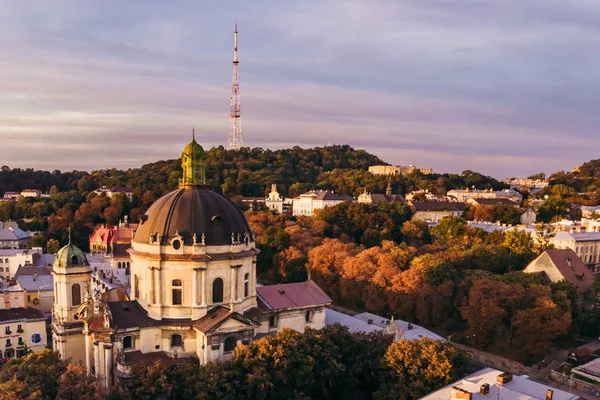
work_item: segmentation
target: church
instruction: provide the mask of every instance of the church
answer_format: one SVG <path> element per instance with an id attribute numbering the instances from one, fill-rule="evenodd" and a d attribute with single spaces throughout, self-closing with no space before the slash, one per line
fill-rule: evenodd
<path id="1" fill-rule="evenodd" d="M 85 254 L 70 242 L 58 252 L 53 268 L 56 295 L 52 317 L 53 345 L 63 359 L 83 362 L 90 374 L 100 378 L 106 387 L 114 385 L 118 379 L 128 379 L 135 365 L 151 365 L 159 360 L 165 366 L 192 363 L 199 365 L 230 359 L 236 347 L 287 328 L 302 332 L 307 327 L 318 329 L 325 327 L 325 308 L 332 301 L 313 281 L 265 286 L 257 285 L 256 270 L 257 250 L 254 237 L 244 216 L 230 199 L 208 188 L 205 183 L 206 151 L 193 138 L 181 154 L 183 174 L 178 189 L 157 200 L 141 218 L 129 251 L 131 262 L 131 291 L 129 297 L 110 295 L 94 289 L 91 268 Z"/>

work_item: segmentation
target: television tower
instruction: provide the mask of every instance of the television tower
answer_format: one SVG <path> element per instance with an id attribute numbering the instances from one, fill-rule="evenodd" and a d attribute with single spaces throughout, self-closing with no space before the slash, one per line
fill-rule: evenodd
<path id="1" fill-rule="evenodd" d="M 229 130 L 228 141 L 228 149 L 238 150 L 243 146 L 242 135 L 240 109 L 239 89 L 238 68 L 239 63 L 237 51 L 238 37 L 237 22 L 235 23 L 234 40 L 233 69 L 232 90 L 230 108 Z"/>

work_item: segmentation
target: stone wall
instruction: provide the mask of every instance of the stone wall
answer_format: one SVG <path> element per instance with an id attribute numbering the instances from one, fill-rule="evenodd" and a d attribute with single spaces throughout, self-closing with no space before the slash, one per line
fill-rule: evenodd
<path id="1" fill-rule="evenodd" d="M 585 392 L 598 396 L 600 395 L 600 391 L 598 386 L 588 382 L 583 381 L 553 370 L 550 374 L 549 379 L 554 382 L 558 383 L 578 391 Z"/>
<path id="2" fill-rule="evenodd" d="M 456 347 L 466 352 L 468 357 L 474 362 L 499 370 L 506 372 L 509 372 L 515 375 L 530 375 L 531 369 L 516 361 L 500 356 L 481 351 L 470 347 L 452 342 Z"/>

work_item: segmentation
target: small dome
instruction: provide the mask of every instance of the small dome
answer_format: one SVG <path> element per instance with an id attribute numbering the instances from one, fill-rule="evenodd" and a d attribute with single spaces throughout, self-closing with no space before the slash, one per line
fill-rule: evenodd
<path id="1" fill-rule="evenodd" d="M 199 186 L 197 187 L 183 187 L 167 194 L 156 201 L 141 218 L 141 222 L 137 229 L 133 242 L 138 243 L 148 243 L 157 240 L 159 235 L 162 244 L 168 243 L 168 240 L 178 235 L 182 238 L 185 245 L 192 245 L 196 235 L 196 243 L 200 244 L 204 240 L 205 245 L 228 245 L 232 243 L 232 235 L 236 240 L 244 241 L 245 234 L 250 235 L 250 229 L 243 214 L 230 199 L 216 192 Z"/>
<path id="2" fill-rule="evenodd" d="M 195 139 L 193 139 L 190 143 L 186 145 L 183 151 L 183 154 L 188 156 L 194 159 L 205 159 L 206 157 L 206 153 L 202 146 L 195 141 Z"/>
<path id="3" fill-rule="evenodd" d="M 55 260 L 55 265 L 62 267 L 72 267 L 89 266 L 89 263 L 83 251 L 69 242 L 66 246 L 62 247 L 57 253 Z"/>

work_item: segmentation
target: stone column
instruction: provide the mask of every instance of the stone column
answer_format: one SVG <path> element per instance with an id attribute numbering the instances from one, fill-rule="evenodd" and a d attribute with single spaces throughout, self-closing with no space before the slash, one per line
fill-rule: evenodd
<path id="1" fill-rule="evenodd" d="M 100 365 L 100 348 L 99 350 L 100 343 L 96 341 L 93 343 L 94 351 L 94 373 L 96 377 L 100 377 L 102 373 L 101 374 Z"/>
<path id="2" fill-rule="evenodd" d="M 199 304 L 203 307 L 207 307 L 207 292 L 206 273 L 206 269 L 204 268 L 205 269 L 201 269 L 201 304 Z"/>
<path id="3" fill-rule="evenodd" d="M 252 262 L 250 277 L 251 287 L 251 295 L 255 297 L 256 297 L 257 293 L 256 292 L 256 262 L 254 259 Z"/>
<path id="4" fill-rule="evenodd" d="M 156 285 L 156 293 L 157 291 L 156 300 L 156 305 L 160 307 L 161 305 L 162 307 L 162 297 L 161 284 L 160 267 L 156 267 L 156 280 L 155 278 Z"/>
<path id="5" fill-rule="evenodd" d="M 240 296 L 239 296 L 240 276 L 239 278 L 240 273 L 241 265 L 236 265 L 235 268 L 235 301 L 237 302 L 241 302 Z"/>
<path id="6" fill-rule="evenodd" d="M 194 307 L 198 306 L 198 272 L 199 268 L 194 268 L 193 270 L 192 291 L 192 307 Z"/>
<path id="7" fill-rule="evenodd" d="M 157 300 L 155 288 L 155 282 L 154 267 L 149 267 L 150 275 L 150 282 L 151 288 L 150 286 L 151 298 L 149 302 L 149 303 L 153 304 L 153 305 L 157 303 Z"/>
<path id="8" fill-rule="evenodd" d="M 231 269 L 230 280 L 231 284 L 230 291 L 230 302 L 234 302 L 237 296 L 236 295 L 236 266 L 232 264 Z"/>
<path id="9" fill-rule="evenodd" d="M 92 353 L 91 355 L 92 350 L 91 335 L 89 332 L 86 332 L 85 337 L 85 344 L 86 366 L 88 375 L 90 375 L 92 370 Z"/>
<path id="10" fill-rule="evenodd" d="M 112 369 L 113 365 L 112 354 L 112 344 L 105 343 L 103 347 L 104 347 L 104 380 L 106 388 L 110 389 L 112 382 Z"/>

